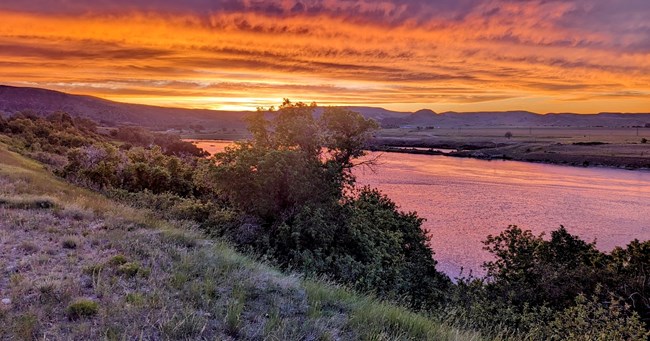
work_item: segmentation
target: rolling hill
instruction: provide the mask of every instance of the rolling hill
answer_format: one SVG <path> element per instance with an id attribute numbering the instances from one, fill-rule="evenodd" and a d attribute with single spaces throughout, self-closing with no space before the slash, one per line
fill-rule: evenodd
<path id="1" fill-rule="evenodd" d="M 86 117 L 110 126 L 119 125 L 139 125 L 155 129 L 184 128 L 201 124 L 206 130 L 229 129 L 243 129 L 245 125 L 242 119 L 248 113 L 244 111 L 219 111 L 213 110 L 173 108 L 115 102 L 91 96 L 70 94 L 62 92 L 38 88 L 18 87 L 0 85 L 0 114 L 9 115 L 19 112 L 28 111 L 43 115 L 59 111 L 64 111 L 74 116 Z M 650 125 L 650 113 L 637 114 L 617 113 L 583 114 L 563 113 L 540 114 L 526 111 L 484 112 L 446 112 L 438 114 L 431 110 L 425 109 L 414 112 L 400 112 L 374 107 L 347 107 L 379 122 L 384 127 L 416 127 L 421 126 L 450 128 L 461 127 L 625 127 Z"/>

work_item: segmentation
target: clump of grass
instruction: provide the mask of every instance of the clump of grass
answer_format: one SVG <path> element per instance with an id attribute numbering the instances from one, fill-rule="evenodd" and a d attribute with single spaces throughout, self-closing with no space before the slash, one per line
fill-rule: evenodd
<path id="1" fill-rule="evenodd" d="M 92 264 L 94 265 L 90 265 L 83 268 L 83 273 L 84 273 L 91 276 L 96 276 L 103 271 L 104 265 L 102 264 Z"/>
<path id="2" fill-rule="evenodd" d="M 62 243 L 63 248 L 68 249 L 76 249 L 78 245 L 77 242 L 77 240 L 73 238 L 66 238 Z"/>
<path id="3" fill-rule="evenodd" d="M 125 301 L 130 304 L 137 305 L 135 306 L 140 306 L 145 302 L 145 298 L 143 294 L 135 292 L 133 293 L 128 293 L 125 297 Z"/>
<path id="4" fill-rule="evenodd" d="M 97 314 L 99 310 L 99 306 L 98 303 L 88 299 L 79 299 L 71 304 L 66 308 L 66 314 L 70 320 L 77 320 L 81 318 L 91 317 Z"/>
<path id="5" fill-rule="evenodd" d="M 20 339 L 27 340 L 31 340 L 37 337 L 39 325 L 37 316 L 33 314 L 27 314 L 21 315 L 15 319 L 14 326 L 14 332 L 16 336 Z"/>
<path id="6" fill-rule="evenodd" d="M 190 248 L 195 247 L 197 244 L 196 238 L 192 236 L 188 233 L 183 231 L 177 230 L 164 230 L 162 233 L 162 240 L 167 243 L 183 247 Z"/>
<path id="7" fill-rule="evenodd" d="M 55 281 L 49 280 L 42 283 L 38 286 L 39 296 L 39 301 L 44 304 L 46 303 L 55 302 L 59 301 L 58 288 L 59 290 L 59 283 Z"/>
<path id="8" fill-rule="evenodd" d="M 67 218 L 72 219 L 78 221 L 85 220 L 89 220 L 94 218 L 94 213 L 75 204 L 72 204 L 67 206 L 61 211 L 56 214 L 61 218 Z"/>
<path id="9" fill-rule="evenodd" d="M 168 321 L 162 325 L 162 330 L 167 338 L 172 339 L 186 340 L 189 339 L 198 339 L 205 327 L 206 323 L 204 319 L 194 312 L 189 312 L 182 315 L 175 315 Z"/>
<path id="10" fill-rule="evenodd" d="M 240 286 L 238 285 L 233 288 L 232 293 L 232 297 L 228 302 L 226 308 L 226 313 L 225 320 L 226 330 L 229 334 L 234 336 L 238 335 L 240 329 L 242 324 L 242 314 L 245 306 L 246 298 L 246 291 Z"/>
<path id="11" fill-rule="evenodd" d="M 56 207 L 56 201 L 50 197 L 31 197 L 27 196 L 27 197 L 0 198 L 0 207 L 11 209 L 50 209 Z"/>
<path id="12" fill-rule="evenodd" d="M 127 257 L 121 254 L 119 254 L 117 255 L 112 257 L 108 262 L 109 265 L 118 266 L 126 264 L 128 261 Z"/>
<path id="13" fill-rule="evenodd" d="M 117 272 L 118 274 L 123 275 L 127 277 L 134 277 L 139 273 L 144 275 L 146 272 L 142 269 L 138 263 L 134 262 L 128 262 L 123 264 L 118 267 Z"/>
<path id="14" fill-rule="evenodd" d="M 39 251 L 40 249 L 37 245 L 32 242 L 26 241 L 25 241 L 21 243 L 20 248 L 24 251 L 28 253 L 34 253 Z"/>

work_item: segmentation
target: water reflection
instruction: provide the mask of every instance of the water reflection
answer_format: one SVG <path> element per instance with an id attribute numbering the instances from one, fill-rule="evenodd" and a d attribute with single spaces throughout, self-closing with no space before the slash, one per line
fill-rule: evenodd
<path id="1" fill-rule="evenodd" d="M 488 234 L 495 234 L 511 224 L 532 230 L 536 233 L 551 231 L 563 224 L 571 232 L 589 241 L 597 240 L 599 249 L 610 250 L 617 245 L 623 245 L 636 238 L 643 240 L 650 239 L 650 172 L 594 168 L 579 168 L 506 161 L 491 161 L 420 155 L 383 153 L 375 172 L 360 169 L 357 173 L 360 183 L 377 187 L 387 194 L 405 210 L 414 211 L 427 219 L 423 227 L 432 234 L 431 245 L 436 254 L 440 269 L 451 275 L 457 275 L 462 267 L 480 273 L 480 264 L 490 256 L 482 250 L 482 242 Z"/>

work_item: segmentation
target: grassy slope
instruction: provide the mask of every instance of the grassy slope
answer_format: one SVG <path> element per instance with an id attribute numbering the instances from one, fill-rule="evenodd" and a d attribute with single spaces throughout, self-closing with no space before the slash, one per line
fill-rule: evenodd
<path id="1" fill-rule="evenodd" d="M 0 135 L 0 299 L 10 299 L 10 303 L 0 303 L 0 339 L 188 339 L 323 340 L 351 339 L 384 340 L 394 339 L 479 340 L 479 334 L 460 331 L 398 307 L 356 294 L 330 284 L 287 275 L 235 252 L 228 245 L 212 240 L 205 240 L 185 222 L 172 222 L 156 219 L 151 212 L 133 209 L 109 200 L 96 193 L 72 186 L 53 177 L 39 164 L 7 150 Z M 71 311 L 69 305 L 80 301 L 88 309 Z"/>

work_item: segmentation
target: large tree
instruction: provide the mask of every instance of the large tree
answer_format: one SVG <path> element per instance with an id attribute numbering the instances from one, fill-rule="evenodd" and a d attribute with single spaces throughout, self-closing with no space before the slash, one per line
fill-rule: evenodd
<path id="1" fill-rule="evenodd" d="M 450 283 L 445 276 L 436 271 L 432 252 L 427 245 L 428 237 L 421 227 L 422 220 L 414 213 L 402 213 L 390 199 L 376 190 L 368 188 L 356 188 L 352 168 L 367 161 L 364 148 L 373 131 L 379 127 L 376 122 L 344 108 L 326 108 L 321 111 L 314 104 L 294 103 L 287 100 L 276 110 L 261 110 L 247 118 L 252 139 L 239 143 L 216 156 L 215 178 L 217 186 L 233 205 L 253 221 L 231 234 L 236 243 L 251 247 L 269 256 L 281 265 L 310 275 L 326 276 L 351 285 L 358 289 L 397 299 L 404 299 L 413 306 L 422 307 L 441 302 L 442 290 Z"/>

